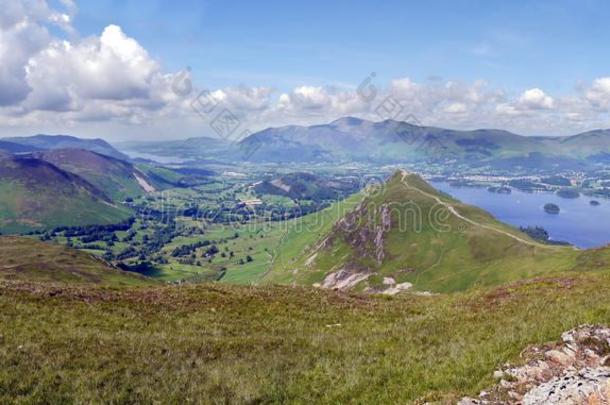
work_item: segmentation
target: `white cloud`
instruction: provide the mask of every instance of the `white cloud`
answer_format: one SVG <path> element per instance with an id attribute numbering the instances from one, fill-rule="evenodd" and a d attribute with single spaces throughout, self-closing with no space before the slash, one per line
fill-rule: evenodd
<path id="1" fill-rule="evenodd" d="M 355 90 L 343 90 L 332 87 L 301 86 L 296 88 L 292 92 L 281 94 L 273 112 L 277 114 L 288 114 L 291 116 L 300 115 L 303 117 L 333 117 L 366 112 L 368 108 L 367 103 L 360 98 Z"/>
<path id="2" fill-rule="evenodd" d="M 148 136 L 152 134 L 178 137 L 211 134 L 208 123 L 192 110 L 190 103 L 199 89 L 183 92 L 176 85 L 177 80 L 190 82 L 190 72 L 167 72 L 129 32 L 116 25 L 109 25 L 97 35 L 80 38 L 71 24 L 78 9 L 73 0 L 60 0 L 61 6 L 52 9 L 45 0 L 10 0 L 0 8 L 0 132 L 7 133 L 15 129 L 36 131 L 66 131 L 95 128 L 92 136 L 104 135 L 108 129 L 124 134 Z M 494 88 L 484 81 L 464 82 L 452 80 L 418 82 L 408 77 L 401 77 L 384 83 L 371 74 L 367 83 L 337 86 L 324 86 L 305 83 L 292 89 L 275 90 L 270 86 L 231 86 L 210 91 L 211 97 L 224 108 L 228 108 L 248 129 L 255 130 L 273 125 L 325 123 L 343 116 L 354 115 L 374 120 L 386 118 L 379 115 L 377 106 L 389 97 L 396 102 L 400 113 L 395 119 L 404 119 L 413 116 L 426 125 L 465 129 L 495 127 L 529 134 L 551 134 L 575 132 L 593 127 L 610 127 L 610 77 L 602 77 L 570 95 L 552 96 L 536 87 L 509 93 L 501 88 Z"/>
<path id="3" fill-rule="evenodd" d="M 404 98 L 414 94 L 417 90 L 417 85 L 412 81 L 408 78 L 402 78 L 396 79 L 391 81 L 390 88 L 390 92 L 395 96 L 400 98 Z"/>
<path id="4" fill-rule="evenodd" d="M 54 41 L 44 50 L 29 60 L 26 67 L 27 81 L 33 90 L 25 103 L 26 108 L 35 109 L 61 110 L 80 108 L 81 103 L 86 100 L 97 99 L 111 100 L 144 99 L 149 98 L 152 87 L 162 78 L 159 66 L 135 40 L 126 36 L 118 26 L 111 25 L 105 28 L 100 37 L 91 37 L 74 44 L 67 41 Z"/>
<path id="5" fill-rule="evenodd" d="M 457 103 L 452 103 L 448 105 L 444 108 L 444 111 L 451 114 L 462 114 L 467 112 L 467 106 L 463 103 L 455 102 Z"/>
<path id="6" fill-rule="evenodd" d="M 240 86 L 238 87 L 231 87 L 217 90 L 212 92 L 212 96 L 219 102 L 225 104 L 226 107 L 240 111 L 259 111 L 264 110 L 270 106 L 270 97 L 273 91 L 270 87 L 252 87 Z"/>
<path id="7" fill-rule="evenodd" d="M 602 77 L 594 80 L 590 88 L 586 91 L 585 96 L 588 101 L 596 108 L 608 109 L 610 105 L 610 77 Z"/>
<path id="8" fill-rule="evenodd" d="M 550 109 L 554 107 L 554 99 L 546 94 L 541 89 L 537 88 L 533 88 L 525 91 L 520 95 L 519 102 L 520 106 L 526 109 L 531 109 L 535 110 L 542 109 Z"/>

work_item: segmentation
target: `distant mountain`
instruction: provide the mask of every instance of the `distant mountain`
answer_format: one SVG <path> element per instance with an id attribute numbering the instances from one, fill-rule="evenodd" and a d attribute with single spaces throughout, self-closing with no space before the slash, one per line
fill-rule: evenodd
<path id="1" fill-rule="evenodd" d="M 264 180 L 254 185 L 254 192 L 261 194 L 283 195 L 296 200 L 300 200 L 304 199 L 318 201 L 331 200 L 336 201 L 344 198 L 353 193 L 358 191 L 361 185 L 358 179 L 341 179 L 326 177 L 310 173 L 297 172 L 282 175 L 271 179 Z"/>
<path id="2" fill-rule="evenodd" d="M 148 176 L 128 162 L 88 150 L 76 149 L 59 149 L 33 153 L 32 156 L 50 163 L 66 171 L 77 175 L 93 185 L 104 193 L 114 201 L 122 201 L 128 197 L 132 197 L 156 190 L 153 182 Z"/>
<path id="3" fill-rule="evenodd" d="M 5 233 L 25 232 L 62 226 L 73 226 L 116 223 L 128 218 L 132 214 L 128 209 L 115 205 L 105 193 L 87 181 L 46 161 L 30 156 L 22 156 L 0 155 L 0 232 Z"/>
<path id="4" fill-rule="evenodd" d="M 34 152 L 42 149 L 32 146 L 24 145 L 17 143 L 4 141 L 0 140 L 0 151 L 11 154 L 16 154 Z"/>
<path id="5" fill-rule="evenodd" d="M 184 160 L 233 162 L 246 161 L 261 163 L 328 163 L 359 162 L 377 164 L 393 164 L 423 162 L 456 163 L 501 168 L 577 168 L 610 161 L 610 130 L 596 130 L 572 136 L 553 137 L 523 136 L 502 130 L 484 129 L 464 131 L 416 125 L 405 122 L 390 120 L 375 122 L 347 116 L 324 125 L 302 126 L 292 125 L 265 129 L 251 135 L 237 143 L 222 139 L 201 137 L 182 140 L 124 144 L 124 149 L 136 153 L 137 157 L 161 157 L 176 161 Z"/>
<path id="6" fill-rule="evenodd" d="M 99 153 L 108 156 L 123 160 L 129 160 L 127 156 L 117 150 L 107 142 L 101 139 L 86 139 L 65 135 L 41 135 L 25 137 L 17 137 L 3 138 L 2 141 L 9 142 L 35 148 L 38 150 L 44 150 L 65 149 L 70 148 L 87 150 Z"/>
<path id="7" fill-rule="evenodd" d="M 565 158 L 591 163 L 599 153 L 610 153 L 610 130 L 600 130 L 567 137 L 528 137 L 501 130 L 486 129 L 467 131 L 461 131 L 413 125 L 405 122 L 391 120 L 373 122 L 348 116 L 325 125 L 303 126 L 289 126 L 265 129 L 250 136 L 241 142 L 242 149 L 253 151 L 248 160 L 274 162 L 299 162 L 320 161 L 329 162 L 356 161 L 378 163 L 393 163 L 427 161 L 449 161 L 454 160 L 478 165 L 499 164 L 545 165 L 549 167 L 564 163 L 561 159 Z"/>
<path id="8" fill-rule="evenodd" d="M 363 291 L 382 292 L 388 289 L 403 288 L 441 292 L 462 290 L 478 285 L 493 285 L 535 276 L 548 272 L 572 269 L 579 252 L 571 248 L 542 245 L 518 230 L 496 220 L 488 213 L 478 208 L 464 204 L 437 191 L 417 175 L 398 171 L 381 187 L 365 192 L 348 210 L 343 202 L 309 218 L 295 226 L 314 229 L 317 235 L 290 229 L 278 250 L 277 258 L 265 279 L 270 282 L 309 284 L 318 283 L 323 287 Z"/>
<path id="9" fill-rule="evenodd" d="M 121 149 L 135 158 L 148 158 L 153 159 L 161 157 L 174 158 L 178 161 L 185 160 L 216 160 L 229 161 L 236 158 L 236 145 L 222 139 L 206 137 L 196 137 L 192 138 L 170 141 L 144 142 L 128 142 L 120 144 Z"/>

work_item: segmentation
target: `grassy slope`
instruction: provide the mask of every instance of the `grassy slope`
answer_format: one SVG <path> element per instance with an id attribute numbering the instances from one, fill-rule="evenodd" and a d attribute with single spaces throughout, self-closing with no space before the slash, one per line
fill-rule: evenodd
<path id="1" fill-rule="evenodd" d="M 495 285 L 556 271 L 567 271 L 575 266 L 580 252 L 570 248 L 545 246 L 534 242 L 528 236 L 509 226 L 499 222 L 483 210 L 463 204 L 445 195 L 440 194 L 417 176 L 409 176 L 407 180 L 408 188 L 402 182 L 399 174 L 388 182 L 385 189 L 367 198 L 364 205 L 370 210 L 355 217 L 358 231 L 368 227 L 372 230 L 379 222 L 380 215 L 370 216 L 375 206 L 377 210 L 384 204 L 390 204 L 392 215 L 392 230 L 385 235 L 384 248 L 386 257 L 380 266 L 373 259 L 374 247 L 371 243 L 375 235 L 371 232 L 366 236 L 367 243 L 356 244 L 343 228 L 332 227 L 342 214 L 355 207 L 359 197 L 352 197 L 347 208 L 341 211 L 334 207 L 316 215 L 325 219 L 321 232 L 314 234 L 296 231 L 289 233 L 279 249 L 278 259 L 289 258 L 295 259 L 276 260 L 274 267 L 265 280 L 274 282 L 310 284 L 321 280 L 328 272 L 337 270 L 348 264 L 369 268 L 384 275 L 391 275 L 400 282 L 409 281 L 418 289 L 436 291 L 458 291 L 477 285 Z M 473 225 L 453 215 L 428 196 L 421 193 L 415 189 L 421 190 L 451 204 L 460 214 L 484 226 Z M 322 249 L 315 248 L 328 234 L 332 242 Z M 404 214 L 415 209 L 420 210 L 416 217 Z M 430 218 L 436 216 L 441 218 L 435 226 Z M 306 261 L 317 252 L 315 260 Z M 524 241 L 509 237 L 505 232 Z M 319 224 L 319 218 L 312 217 Z"/>
<path id="2" fill-rule="evenodd" d="M 581 272 L 486 290 L 426 297 L 408 295 L 391 298 L 351 295 L 300 287 L 238 287 L 219 284 L 175 287 L 107 288 L 0 283 L 0 402 L 146 402 L 177 403 L 202 401 L 212 403 L 406 403 L 418 400 L 454 401 L 464 394 L 472 395 L 493 384 L 492 371 L 507 361 L 518 361 L 519 353 L 528 345 L 558 339 L 561 332 L 583 323 L 610 323 L 610 275 L 603 273 Z"/>
<path id="3" fill-rule="evenodd" d="M 303 271 L 298 271 L 306 266 L 308 260 L 324 238 L 331 230 L 335 223 L 347 213 L 354 209 L 362 198 L 362 194 L 355 194 L 347 199 L 336 203 L 321 211 L 287 222 L 285 226 L 285 233 L 275 251 L 273 263 L 261 281 L 262 283 L 299 284 L 311 284 L 321 280 L 325 272 L 321 270 Z"/>
<path id="4" fill-rule="evenodd" d="M 109 204 L 93 196 L 84 189 L 76 188 L 70 186 L 62 190 L 60 185 L 49 185 L 42 183 L 36 186 L 26 185 L 13 181 L 5 181 L 0 178 L 0 231 L 7 233 L 18 233 L 41 229 L 48 229 L 60 226 L 75 226 L 95 224 L 107 224 L 116 223 L 131 217 L 131 212 L 128 208 Z"/>
<path id="5" fill-rule="evenodd" d="M 146 193 L 138 183 L 134 175 L 138 171 L 131 164 L 124 161 L 85 150 L 71 149 L 63 149 L 42 152 L 38 154 L 42 159 L 66 171 L 76 174 L 89 182 L 102 191 L 114 201 L 121 201 L 128 197 L 134 197 Z M 147 180 L 146 174 L 139 172 L 138 175 L 143 179 Z"/>
<path id="6" fill-rule="evenodd" d="M 86 253 L 64 247 L 60 245 L 40 242 L 34 239 L 19 237 L 0 237 L 0 280 L 17 280 L 80 283 L 96 283 L 119 285 L 130 285 L 147 284 L 151 282 L 137 275 L 117 270 Z"/>
<path id="7" fill-rule="evenodd" d="M 130 210 L 124 207 L 111 205 L 100 191 L 81 178 L 40 160 L 28 158 L 0 157 L 0 231 L 5 233 L 24 232 L 29 230 L 51 228 L 62 225 L 72 226 L 81 225 L 114 223 L 122 221 L 131 215 Z"/>

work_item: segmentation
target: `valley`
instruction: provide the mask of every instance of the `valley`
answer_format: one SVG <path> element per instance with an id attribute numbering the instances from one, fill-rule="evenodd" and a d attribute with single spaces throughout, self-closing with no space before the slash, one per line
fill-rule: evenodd
<path id="1" fill-rule="evenodd" d="M 0 405 L 75 404 L 336 405 L 340 404 L 479 405 L 610 405 L 610 58 L 606 52 L 610 3 L 599 0 L 475 1 L 284 1 L 0 0 Z"/>
<path id="2" fill-rule="evenodd" d="M 601 245 L 589 250 L 553 243 L 556 229 L 541 220 L 547 215 L 541 207 L 523 223 L 508 219 L 511 198 L 556 201 L 564 208 L 557 218 L 567 218 L 578 205 L 603 216 L 606 208 L 604 167 L 584 171 L 540 169 L 533 173 L 497 171 L 431 161 L 399 164 L 299 162 L 290 165 L 239 160 L 170 159 L 164 163 L 142 158 L 121 159 L 88 149 L 40 147 L 2 155 L 0 178 L 6 190 L 2 214 L 0 245 L 0 305 L 3 309 L 0 349 L 4 351 L 0 366 L 11 374 L 0 374 L 0 399 L 87 401 L 99 394 L 110 400 L 178 401 L 205 396 L 228 402 L 288 402 L 306 399 L 326 404 L 349 400 L 391 402 L 458 401 L 495 385 L 494 371 L 506 362 L 521 364 L 519 353 L 528 345 L 557 341 L 562 332 L 586 323 L 609 323 L 604 295 L 609 287 L 610 249 Z M 493 199 L 507 201 L 503 212 L 478 208 Z M 20 382 L 35 361 L 44 363 L 32 379 Z M 64 332 L 52 338 L 51 329 L 59 325 Z M 32 320 L 38 325 L 33 329 L 21 327 Z M 38 385 L 51 377 L 56 383 Z M 588 204 L 595 195 L 599 206 Z M 74 358 L 73 349 L 85 354 Z"/>

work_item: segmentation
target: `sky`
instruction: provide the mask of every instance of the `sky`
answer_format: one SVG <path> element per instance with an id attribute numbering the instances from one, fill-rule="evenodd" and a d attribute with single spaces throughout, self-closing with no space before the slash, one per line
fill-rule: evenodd
<path id="1" fill-rule="evenodd" d="M 610 52 L 605 50 L 610 38 L 610 2 L 588 0 L 572 1 L 367 1 L 255 1 L 0 0 L 0 136 L 25 135 L 36 133 L 64 133 L 115 140 L 150 140 L 222 135 L 214 129 L 215 114 L 226 111 L 243 131 L 253 132 L 270 126 L 326 123 L 343 116 L 356 116 L 373 120 L 391 118 L 456 129 L 499 128 L 527 135 L 565 135 L 598 128 L 610 128 Z M 214 114 L 203 114 L 193 106 L 215 105 Z M 386 105 L 399 106 L 390 112 Z"/>

